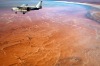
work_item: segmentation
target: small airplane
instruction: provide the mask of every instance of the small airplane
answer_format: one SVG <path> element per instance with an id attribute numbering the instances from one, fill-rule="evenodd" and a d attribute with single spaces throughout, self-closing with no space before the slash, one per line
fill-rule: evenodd
<path id="1" fill-rule="evenodd" d="M 42 9 L 42 1 L 38 2 L 39 3 L 35 6 L 28 6 L 28 4 L 24 4 L 20 6 L 16 7 L 14 7 L 10 10 L 15 11 L 15 14 L 17 14 L 17 12 L 22 12 L 24 15 L 27 11 L 28 12 L 32 10 L 37 10 Z"/>

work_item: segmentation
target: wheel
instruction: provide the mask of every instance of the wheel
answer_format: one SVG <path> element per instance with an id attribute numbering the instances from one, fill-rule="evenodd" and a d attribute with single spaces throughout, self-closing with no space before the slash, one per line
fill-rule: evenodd
<path id="1" fill-rule="evenodd" d="M 17 12 L 14 13 L 17 14 Z"/>
<path id="2" fill-rule="evenodd" d="M 22 13 L 25 14 L 25 12 Z"/>

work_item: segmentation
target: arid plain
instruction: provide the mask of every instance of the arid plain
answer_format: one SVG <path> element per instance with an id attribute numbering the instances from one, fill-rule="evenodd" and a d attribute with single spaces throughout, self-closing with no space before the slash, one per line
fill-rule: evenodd
<path id="1" fill-rule="evenodd" d="M 45 4 L 44 6 L 43 9 L 29 12 L 24 15 L 21 13 L 16 14 L 9 9 L 10 8 L 0 10 L 0 66 L 100 66 L 100 25 L 99 21 L 96 21 L 94 17 L 100 18 L 99 16 L 92 16 L 95 14 L 91 14 L 95 12 L 99 13 L 99 10 L 95 8 L 89 7 L 91 6 L 86 6 L 78 4 L 69 4 L 57 2 L 54 2 L 53 6 L 54 4 L 53 8 L 52 6 L 53 5 L 47 7 L 45 5 L 48 5 L 52 3 L 53 3 L 51 0 L 48 4 L 44 3 Z"/>

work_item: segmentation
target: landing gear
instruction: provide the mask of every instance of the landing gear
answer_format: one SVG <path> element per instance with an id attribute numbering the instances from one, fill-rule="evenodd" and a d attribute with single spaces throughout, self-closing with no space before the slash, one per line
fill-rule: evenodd
<path id="1" fill-rule="evenodd" d="M 25 12 L 22 13 L 25 14 Z"/>
<path id="2" fill-rule="evenodd" d="M 17 12 L 14 13 L 17 14 Z"/>

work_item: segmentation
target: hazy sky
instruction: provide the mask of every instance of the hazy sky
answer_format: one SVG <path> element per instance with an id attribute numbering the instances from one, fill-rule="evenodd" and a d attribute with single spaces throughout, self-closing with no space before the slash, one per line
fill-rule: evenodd
<path id="1" fill-rule="evenodd" d="M 61 1 L 74 1 L 85 2 L 100 2 L 100 0 L 58 0 Z"/>
<path id="2" fill-rule="evenodd" d="M 100 0 L 41 0 L 44 1 L 68 1 L 81 2 L 100 2 Z M 0 0 L 1 1 L 41 1 L 39 0 Z"/>

